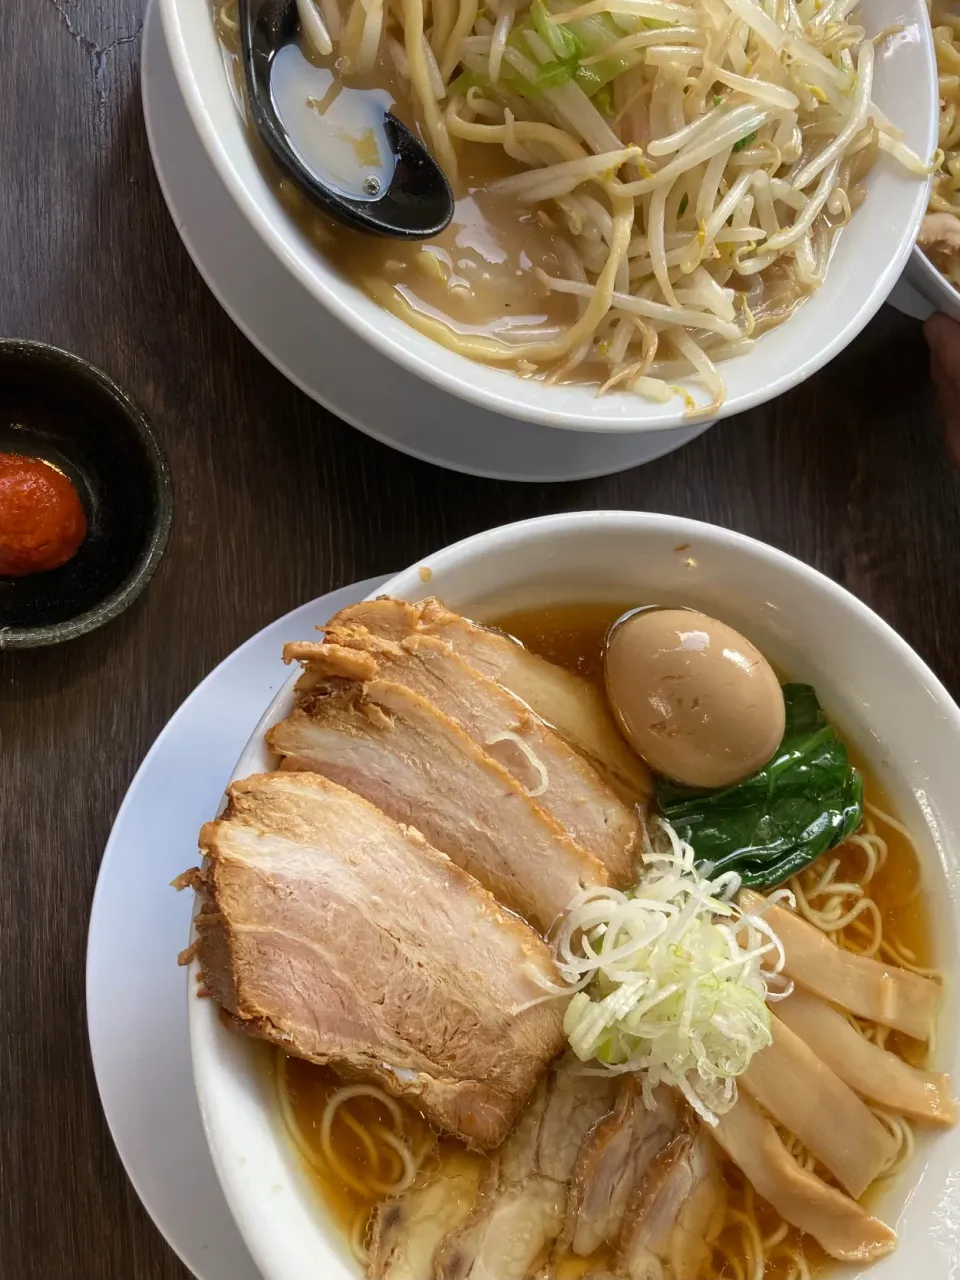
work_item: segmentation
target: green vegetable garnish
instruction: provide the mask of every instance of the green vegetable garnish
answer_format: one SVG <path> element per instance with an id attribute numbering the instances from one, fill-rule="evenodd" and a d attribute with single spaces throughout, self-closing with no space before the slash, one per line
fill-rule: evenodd
<path id="1" fill-rule="evenodd" d="M 735 152 L 741 151 L 754 142 L 757 136 L 757 131 L 753 131 L 737 141 L 733 146 L 732 150 Z"/>
<path id="2" fill-rule="evenodd" d="M 569 81 L 574 73 L 568 64 L 557 62 L 545 63 L 538 69 L 534 84 L 537 91 L 542 92 L 547 89 L 561 86 Z"/>
<path id="3" fill-rule="evenodd" d="M 709 865 L 712 878 L 726 871 L 737 871 L 745 885 L 760 888 L 782 883 L 857 831 L 862 819 L 862 778 L 849 763 L 846 749 L 825 717 L 812 686 L 785 684 L 786 725 L 781 747 L 767 766 L 738 785 L 711 792 L 698 792 L 662 781 L 658 787 L 658 799 L 664 816 L 682 839 L 694 846 L 698 866 Z"/>
<path id="4" fill-rule="evenodd" d="M 678 217 L 682 217 L 686 211 L 689 201 L 688 196 L 685 192 L 680 202 L 678 209 Z"/>
<path id="5" fill-rule="evenodd" d="M 577 66 L 573 76 L 582 90 L 589 96 L 595 95 L 605 83 L 599 73 L 601 64 L 592 64 L 588 66 Z"/>
<path id="6" fill-rule="evenodd" d="M 712 100 L 713 106 L 719 106 L 722 101 L 722 96 L 718 94 L 714 94 Z"/>
<path id="7" fill-rule="evenodd" d="M 592 100 L 597 109 L 604 115 L 609 117 L 615 115 L 615 106 L 611 86 L 606 84 L 596 91 Z"/>
<path id="8" fill-rule="evenodd" d="M 603 93 L 604 88 L 624 71 L 642 61 L 642 51 L 630 51 L 608 58 L 602 56 L 605 49 L 622 38 L 622 31 L 608 14 L 601 13 L 570 23 L 550 22 L 551 11 L 545 0 L 533 0 L 528 17 L 514 27 L 507 41 L 508 47 L 530 61 L 531 52 L 526 36 L 533 31 L 550 51 L 551 58 L 537 67 L 535 75 L 528 79 L 506 60 L 502 64 L 500 78 L 505 88 L 529 100 L 535 100 L 546 91 L 574 82 L 591 98 L 603 114 L 615 114 L 612 95 Z M 488 78 L 478 66 L 457 77 L 449 89 L 451 96 L 463 95 L 472 87 L 477 87 L 485 94 L 495 93 Z M 597 61 L 582 65 L 584 57 L 597 57 Z"/>
<path id="9" fill-rule="evenodd" d="M 530 14 L 534 28 L 551 50 L 557 60 L 561 62 L 581 57 L 583 52 L 582 43 L 567 24 L 550 23 L 549 13 L 543 0 L 534 0 L 530 10 Z"/>
<path id="10" fill-rule="evenodd" d="M 483 87 L 490 82 L 468 70 L 463 70 L 450 85 L 447 91 L 450 96 L 465 96 L 469 89 L 475 87 Z"/>

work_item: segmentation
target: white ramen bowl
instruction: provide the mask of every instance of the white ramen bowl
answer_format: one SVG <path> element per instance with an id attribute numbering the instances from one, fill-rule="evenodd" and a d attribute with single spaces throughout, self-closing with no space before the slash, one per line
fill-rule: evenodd
<path id="1" fill-rule="evenodd" d="M 960 294 L 918 247 L 914 247 L 900 279 L 894 289 L 891 300 L 899 309 L 917 319 L 924 320 L 935 312 L 941 312 L 960 322 Z"/>
<path id="2" fill-rule="evenodd" d="M 279 201 L 252 150 L 225 71 L 223 54 L 213 22 L 211 0 L 159 0 L 175 74 L 200 137 L 222 181 L 252 226 L 278 258 L 277 270 L 290 271 L 312 295 L 365 342 L 441 389 L 495 412 L 536 423 L 577 430 L 634 432 L 689 425 L 679 398 L 661 406 L 626 391 L 597 397 L 595 388 L 583 385 L 555 386 L 476 363 L 446 349 L 379 307 L 323 257 Z M 890 292 L 909 254 L 926 207 L 928 183 L 908 175 L 883 156 L 868 179 L 868 199 L 839 238 L 824 286 L 786 323 L 762 338 L 752 352 L 722 365 L 728 393 L 719 417 L 746 410 L 795 386 L 840 352 L 863 328 Z M 907 143 L 925 157 L 937 146 L 937 79 L 929 25 L 923 0 L 869 0 L 861 18 L 869 35 L 894 25 L 903 33 L 885 41 L 878 59 L 874 94 L 877 104 L 905 133 Z M 706 398 L 702 388 L 691 382 L 689 391 L 702 403 Z"/>
<path id="3" fill-rule="evenodd" d="M 872 611 L 832 581 L 780 551 L 723 529 L 671 516 L 622 512 L 589 512 L 543 518 L 492 530 L 455 545 L 396 576 L 382 590 L 412 600 L 433 592 L 453 608 L 483 619 L 498 612 L 566 601 L 655 602 L 697 606 L 733 624 L 751 638 L 782 672 L 814 684 L 830 713 L 872 766 L 919 845 L 938 961 L 950 976 L 932 1064 L 960 1081 L 954 984 L 958 968 L 957 910 L 960 903 L 960 786 L 960 709 L 917 655 Z M 189 1018 L 195 1079 L 204 1125 L 223 1189 L 248 1247 L 266 1280 L 355 1280 L 360 1273 L 345 1239 L 318 1197 L 285 1135 L 262 1046 L 223 1026 L 213 1002 L 191 997 Z M 901 1233 L 896 1254 L 868 1270 L 872 1280 L 899 1280 L 906 1275 L 941 1280 L 957 1275 L 960 1262 L 960 1130 L 921 1136 L 913 1166 L 870 1204 Z M 293 701 L 293 675 L 259 724 L 236 769 L 235 778 L 274 767 L 262 741 L 265 729 L 288 713 Z"/>

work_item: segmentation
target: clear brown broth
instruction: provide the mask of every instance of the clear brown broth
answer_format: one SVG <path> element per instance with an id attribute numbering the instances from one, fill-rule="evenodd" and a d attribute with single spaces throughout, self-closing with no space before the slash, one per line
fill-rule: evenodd
<path id="1" fill-rule="evenodd" d="M 487 617 L 484 621 L 503 630 L 543 656 L 600 684 L 604 638 L 613 621 L 637 602 L 601 604 L 566 604 Z M 890 856 L 871 883 L 871 892 L 880 909 L 886 936 L 893 936 L 915 954 L 919 965 L 931 965 L 932 944 L 924 896 L 917 892 L 921 874 L 911 844 L 896 831 L 884 828 Z M 331 1069 L 288 1058 L 288 1095 L 305 1139 L 319 1153 L 319 1126 L 327 1099 L 343 1083 Z M 348 1234 L 353 1229 L 359 1213 L 370 1210 L 380 1197 L 375 1192 L 364 1198 L 335 1176 L 309 1172 L 334 1218 Z M 371 1176 L 368 1156 L 360 1140 L 344 1123 L 335 1122 L 332 1134 L 333 1147 L 351 1172 L 362 1180 Z M 859 752 L 851 748 L 851 757 L 863 773 L 865 799 L 895 817 L 883 789 Z M 557 1280 L 576 1280 L 610 1260 L 605 1252 L 584 1260 L 571 1254 L 556 1269 Z M 923 1062 L 925 1046 L 895 1032 L 886 1045 L 917 1066 Z M 744 1208 L 750 1195 L 738 1170 L 730 1164 L 724 1171 L 731 1205 Z M 351 1105 L 353 1115 L 364 1123 L 387 1123 L 387 1114 L 376 1101 L 362 1099 Z M 803 1238 L 803 1254 L 812 1275 L 831 1265 L 830 1260 L 809 1236 Z M 429 1129 L 427 1121 L 412 1108 L 404 1107 L 407 1135 L 417 1145 Z M 763 1235 L 775 1229 L 781 1220 L 771 1208 L 756 1200 L 757 1220 Z M 786 1280 L 792 1263 L 779 1255 L 768 1263 L 763 1280 Z M 460 1145 L 447 1137 L 439 1143 L 439 1160 Z M 738 1227 L 728 1227 L 725 1235 L 731 1251 L 737 1253 Z M 389 1169 L 390 1150 L 373 1138 L 381 1158 Z M 840 855 L 849 866 L 858 857 L 856 849 L 844 849 Z M 784 1243 L 799 1245 L 800 1234 L 791 1228 Z M 732 1270 L 721 1266 L 715 1276 L 734 1279 Z"/>
<path id="2" fill-rule="evenodd" d="M 339 1116 L 335 1119 L 331 1135 L 331 1141 L 338 1158 L 361 1184 L 374 1175 L 385 1181 L 396 1176 L 395 1159 L 391 1149 L 370 1130 L 371 1125 L 390 1127 L 390 1117 L 385 1107 L 374 1098 L 356 1098 L 349 1103 L 350 1115 L 364 1126 L 374 1143 L 382 1164 L 379 1174 L 371 1170 L 368 1152 L 359 1138 Z M 285 1063 L 288 1095 L 305 1141 L 317 1155 L 321 1155 L 320 1126 L 326 1104 L 331 1095 L 345 1084 L 332 1069 L 289 1057 Z M 348 1235 L 353 1228 L 359 1212 L 370 1210 L 382 1196 L 373 1190 L 365 1197 L 329 1169 L 322 1173 L 311 1167 L 310 1175 L 335 1219 Z M 414 1108 L 404 1107 L 405 1136 L 416 1146 L 431 1133 L 429 1125 Z M 444 1146 L 454 1146 L 452 1140 L 444 1139 Z"/>

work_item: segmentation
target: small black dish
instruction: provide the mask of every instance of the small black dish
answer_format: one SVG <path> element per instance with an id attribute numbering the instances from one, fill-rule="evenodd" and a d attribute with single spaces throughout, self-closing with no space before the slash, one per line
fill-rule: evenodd
<path id="1" fill-rule="evenodd" d="M 59 569 L 17 578 L 0 576 L 0 648 L 30 648 L 54 644 L 89 632 L 121 614 L 148 584 L 166 548 L 172 517 L 172 484 L 164 453 L 143 410 L 103 372 L 75 355 L 41 343 L 0 339 L 0 452 L 44 458 L 65 473 L 75 486 L 85 510 L 89 533 L 76 555 Z"/>

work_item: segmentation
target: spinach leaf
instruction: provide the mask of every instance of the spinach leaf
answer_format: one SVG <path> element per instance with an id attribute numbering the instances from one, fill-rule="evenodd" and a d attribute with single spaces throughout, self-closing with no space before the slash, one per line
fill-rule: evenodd
<path id="1" fill-rule="evenodd" d="M 738 872 L 747 886 L 769 887 L 783 882 L 857 830 L 862 819 L 862 777 L 848 762 L 846 748 L 825 718 L 813 687 L 790 683 L 783 688 L 786 713 L 784 738 L 775 756 L 763 769 L 735 786 L 708 792 L 696 791 L 663 781 L 658 785 L 658 800 L 664 816 L 695 851 L 698 864 L 711 863 L 710 875 L 732 870 Z"/>

